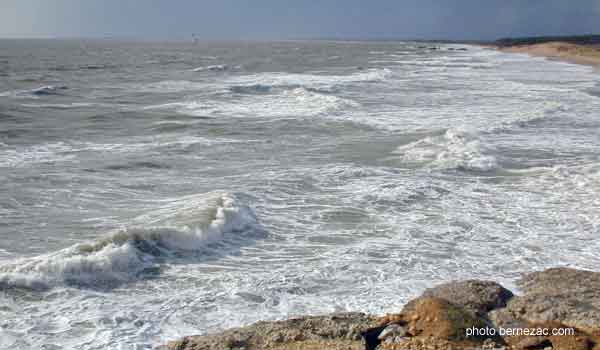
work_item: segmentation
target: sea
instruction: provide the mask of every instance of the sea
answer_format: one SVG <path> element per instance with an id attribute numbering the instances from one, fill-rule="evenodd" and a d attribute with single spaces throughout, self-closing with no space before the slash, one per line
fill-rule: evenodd
<path id="1" fill-rule="evenodd" d="M 115 40 L 0 40 L 0 349 L 36 350 L 149 349 L 186 335 L 204 334 L 259 321 L 349 311 L 379 314 L 399 311 L 406 301 L 439 282 L 472 278 L 498 281 L 511 289 L 520 273 L 558 266 L 597 269 L 600 259 L 600 76 L 593 68 L 461 44 L 378 41 L 286 41 L 168 42 Z"/>

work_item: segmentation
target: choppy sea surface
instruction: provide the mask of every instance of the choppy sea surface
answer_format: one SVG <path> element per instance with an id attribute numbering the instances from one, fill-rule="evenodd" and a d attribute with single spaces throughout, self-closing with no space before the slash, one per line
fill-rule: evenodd
<path id="1" fill-rule="evenodd" d="M 200 334 L 261 320 L 338 311 L 390 312 L 399 310 L 405 302 L 436 282 L 467 278 L 491 279 L 506 283 L 522 272 L 560 265 L 596 269 L 600 260 L 600 78 L 591 68 L 469 46 L 404 42 L 257 42 L 167 43 L 103 41 L 1 40 L 0 59 L 0 349 L 147 349 L 184 335 Z"/>

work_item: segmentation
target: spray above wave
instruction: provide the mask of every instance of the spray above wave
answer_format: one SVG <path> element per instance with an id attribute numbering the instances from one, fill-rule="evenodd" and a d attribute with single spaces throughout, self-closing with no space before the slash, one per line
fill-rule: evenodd
<path id="1" fill-rule="evenodd" d="M 188 196 L 171 201 L 159 209 L 136 218 L 133 226 L 112 232 L 104 238 L 92 242 L 77 244 L 54 253 L 23 259 L 11 264 L 0 266 L 0 289 L 14 287 L 37 289 L 43 289 L 62 284 L 76 286 L 108 288 L 140 277 L 149 273 L 155 273 L 160 263 L 166 259 L 193 256 L 206 252 L 213 244 L 243 237 L 248 237 L 261 232 L 257 217 L 251 209 L 232 194 L 220 192 L 212 192 L 198 196 Z"/>
<path id="2" fill-rule="evenodd" d="M 448 129 L 443 135 L 437 136 L 431 136 L 408 144 L 397 148 L 394 153 L 401 155 L 401 159 L 410 164 L 428 164 L 434 168 L 451 169 L 478 171 L 490 171 L 498 168 L 498 164 L 497 160 L 494 156 L 486 154 L 487 150 L 476 137 L 474 134 L 462 130 L 452 129 Z"/>

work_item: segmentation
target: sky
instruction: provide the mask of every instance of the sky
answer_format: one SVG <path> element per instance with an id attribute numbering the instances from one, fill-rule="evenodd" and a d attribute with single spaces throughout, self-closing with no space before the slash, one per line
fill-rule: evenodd
<path id="1" fill-rule="evenodd" d="M 191 38 L 193 33 L 200 39 L 296 39 L 319 38 L 360 39 L 455 39 L 486 40 L 510 36 L 551 35 L 600 33 L 600 0 L 212 0 L 0 0 L 0 37 L 106 37 L 176 39 Z"/>

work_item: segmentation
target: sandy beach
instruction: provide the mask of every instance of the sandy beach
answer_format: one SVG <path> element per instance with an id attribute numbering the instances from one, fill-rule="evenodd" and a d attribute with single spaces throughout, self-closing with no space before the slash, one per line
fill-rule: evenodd
<path id="1" fill-rule="evenodd" d="M 524 53 L 534 56 L 546 57 L 552 59 L 579 64 L 595 66 L 596 68 L 600 67 L 600 45 L 585 45 L 562 42 L 549 42 L 545 43 L 526 45 L 520 45 L 504 47 L 496 47 L 503 52 Z"/>

